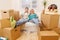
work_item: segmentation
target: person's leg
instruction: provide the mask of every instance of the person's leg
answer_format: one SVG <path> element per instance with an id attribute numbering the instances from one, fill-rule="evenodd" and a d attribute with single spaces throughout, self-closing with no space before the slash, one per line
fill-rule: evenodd
<path id="1" fill-rule="evenodd" d="M 28 21 L 28 19 L 25 19 L 23 18 L 19 20 L 16 22 L 16 25 L 19 25 L 24 23 Z"/>
<path id="2" fill-rule="evenodd" d="M 39 24 L 39 20 L 37 18 L 33 18 L 32 20 L 35 24 Z"/>

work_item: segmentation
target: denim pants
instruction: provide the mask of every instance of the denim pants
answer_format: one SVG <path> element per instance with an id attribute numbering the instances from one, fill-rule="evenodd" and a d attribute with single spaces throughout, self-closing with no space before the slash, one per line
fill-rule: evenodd
<path id="1" fill-rule="evenodd" d="M 27 18 L 25 19 L 26 18 L 23 18 L 19 19 L 16 23 L 16 25 L 18 25 L 22 24 L 29 21 L 28 20 Z"/>
<path id="2" fill-rule="evenodd" d="M 31 21 L 36 24 L 39 24 L 39 20 L 36 18 L 34 18 L 28 21 Z"/>

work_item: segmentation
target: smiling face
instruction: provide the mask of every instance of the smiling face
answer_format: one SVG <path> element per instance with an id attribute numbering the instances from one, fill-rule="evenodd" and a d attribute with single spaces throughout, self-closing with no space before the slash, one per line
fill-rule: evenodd
<path id="1" fill-rule="evenodd" d="M 31 9 L 30 12 L 32 15 L 34 13 L 34 9 Z"/>

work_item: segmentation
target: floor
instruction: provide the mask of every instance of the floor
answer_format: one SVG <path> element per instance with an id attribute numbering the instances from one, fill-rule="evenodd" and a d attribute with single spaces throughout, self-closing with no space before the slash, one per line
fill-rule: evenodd
<path id="1" fill-rule="evenodd" d="M 37 33 L 27 33 L 29 34 L 24 33 L 21 37 L 16 40 L 38 40 L 38 36 Z"/>
<path id="2" fill-rule="evenodd" d="M 38 40 L 38 36 L 37 33 L 27 33 L 29 34 L 24 33 L 22 36 L 17 39 L 18 40 Z M 60 40 L 60 38 L 58 39 Z"/>

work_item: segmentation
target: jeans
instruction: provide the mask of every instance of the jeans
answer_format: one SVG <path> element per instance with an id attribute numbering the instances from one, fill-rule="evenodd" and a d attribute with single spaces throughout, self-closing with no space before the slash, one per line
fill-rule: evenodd
<path id="1" fill-rule="evenodd" d="M 18 25 L 22 24 L 29 21 L 27 20 L 29 19 L 22 18 L 20 19 L 16 22 L 16 25 Z"/>
<path id="2" fill-rule="evenodd" d="M 28 21 L 31 21 L 36 24 L 39 24 L 39 20 L 36 18 L 34 18 Z"/>

